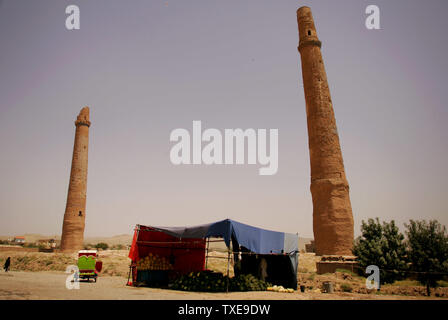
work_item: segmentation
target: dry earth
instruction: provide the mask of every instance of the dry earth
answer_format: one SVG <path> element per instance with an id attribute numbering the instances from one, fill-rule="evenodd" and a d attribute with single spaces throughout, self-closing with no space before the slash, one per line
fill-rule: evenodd
<path id="1" fill-rule="evenodd" d="M 0 299 L 195 299 L 295 299 L 300 300 L 321 299 L 429 299 L 425 295 L 425 288 L 410 281 L 396 285 L 382 286 L 380 293 L 365 291 L 365 279 L 348 272 L 337 272 L 333 274 L 317 275 L 315 267 L 316 257 L 312 254 L 300 254 L 298 279 L 300 285 L 305 285 L 306 291 L 302 293 L 297 291 L 293 293 L 259 292 L 205 293 L 186 292 L 151 288 L 138 288 L 125 286 L 129 269 L 128 250 L 113 250 L 99 251 L 100 258 L 103 262 L 103 270 L 97 283 L 81 283 L 80 290 L 68 290 L 65 286 L 65 282 L 68 275 L 65 272 L 67 265 L 76 264 L 76 254 L 48 253 L 18 251 L 12 247 L 10 251 L 0 251 L 0 264 L 4 263 L 6 257 L 10 256 L 12 261 L 10 273 L 0 272 Z M 208 263 L 208 268 L 225 273 L 227 268 L 227 259 L 211 259 Z M 335 294 L 320 293 L 323 281 L 332 281 L 335 285 Z M 448 297 L 448 288 L 439 288 L 434 290 L 431 299 L 438 299 L 442 297 Z M 222 247 L 214 247 L 211 255 L 219 257 L 227 257 Z M 347 289 L 352 292 L 343 292 L 342 285 Z"/>
<path id="2" fill-rule="evenodd" d="M 358 294 L 351 293 L 329 294 L 310 292 L 301 293 L 251 292 L 209 293 L 200 293 L 150 288 L 139 288 L 126 286 L 126 278 L 114 276 L 104 276 L 99 278 L 97 282 L 81 282 L 79 290 L 75 289 L 69 290 L 65 286 L 68 275 L 61 272 L 31 272 L 13 271 L 8 273 L 0 273 L 0 299 L 39 299 L 60 300 L 79 299 L 96 300 L 109 299 L 138 300 L 142 299 L 163 300 L 283 300 L 346 299 L 417 299 L 416 297 L 407 297 L 394 295 Z"/>

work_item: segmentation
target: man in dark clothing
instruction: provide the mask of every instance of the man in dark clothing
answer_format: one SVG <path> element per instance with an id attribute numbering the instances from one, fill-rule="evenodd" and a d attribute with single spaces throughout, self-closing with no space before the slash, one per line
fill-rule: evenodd
<path id="1" fill-rule="evenodd" d="M 10 257 L 8 257 L 4 265 L 4 269 L 6 273 L 7 272 L 9 271 L 10 263 Z"/>

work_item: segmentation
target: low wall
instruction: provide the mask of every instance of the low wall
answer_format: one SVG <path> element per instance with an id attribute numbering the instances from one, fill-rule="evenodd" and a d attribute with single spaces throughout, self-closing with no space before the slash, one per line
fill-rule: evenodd
<path id="1" fill-rule="evenodd" d="M 17 246 L 0 246 L 0 251 L 6 251 L 23 252 L 38 252 L 38 248 L 32 248 Z"/>
<path id="2" fill-rule="evenodd" d="M 318 261 L 320 262 L 316 262 L 317 274 L 332 273 L 336 272 L 337 269 L 345 269 L 352 272 L 357 273 L 357 262 L 341 261 Z"/>

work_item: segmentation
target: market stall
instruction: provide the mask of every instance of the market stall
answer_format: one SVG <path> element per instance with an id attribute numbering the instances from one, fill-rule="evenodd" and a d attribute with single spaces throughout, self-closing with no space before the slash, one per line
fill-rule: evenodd
<path id="1" fill-rule="evenodd" d="M 211 258 L 208 253 L 210 238 L 222 238 L 228 249 L 227 277 L 231 258 L 234 262 L 233 267 L 236 275 L 243 274 L 251 274 L 257 277 L 275 284 L 280 284 L 295 289 L 297 285 L 298 243 L 298 235 L 267 230 L 255 227 L 232 220 L 228 219 L 208 224 L 190 227 L 161 227 L 137 225 L 135 229 L 132 245 L 128 256 L 132 260 L 129 277 L 132 275 L 132 283 L 137 284 L 145 282 L 149 285 L 164 285 L 180 276 L 188 273 L 204 271 L 206 267 L 206 260 Z"/>

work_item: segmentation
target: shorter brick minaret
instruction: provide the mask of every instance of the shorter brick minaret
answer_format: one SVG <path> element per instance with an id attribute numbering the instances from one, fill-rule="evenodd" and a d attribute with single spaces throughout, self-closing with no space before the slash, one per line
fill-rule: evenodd
<path id="1" fill-rule="evenodd" d="M 84 107 L 80 112 L 75 123 L 76 128 L 73 152 L 72 164 L 68 192 L 66 207 L 64 217 L 61 242 L 61 250 L 65 252 L 74 252 L 83 249 L 84 231 L 85 226 L 86 206 L 87 177 L 88 161 L 89 128 L 91 124 L 89 120 L 89 107 Z"/>

